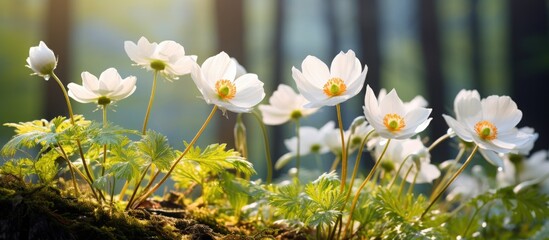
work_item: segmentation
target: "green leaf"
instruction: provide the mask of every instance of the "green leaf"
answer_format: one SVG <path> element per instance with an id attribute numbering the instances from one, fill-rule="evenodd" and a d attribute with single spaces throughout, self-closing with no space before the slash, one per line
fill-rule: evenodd
<path id="1" fill-rule="evenodd" d="M 12 159 L 4 163 L 5 164 L 0 167 L 0 173 L 5 174 L 11 174 L 21 177 L 19 178 L 24 178 L 29 176 L 33 174 L 35 174 L 34 163 L 31 159 L 27 158 L 22 158 L 20 159 Z"/>
<path id="2" fill-rule="evenodd" d="M 171 164 L 175 157 L 175 155 L 168 141 L 167 137 L 156 132 L 151 130 L 150 129 L 144 137 L 137 143 L 137 147 L 141 153 L 143 158 L 148 164 L 152 163 L 158 168 L 163 171 L 168 170 L 171 166 Z"/>
<path id="3" fill-rule="evenodd" d="M 141 157 L 134 144 L 129 143 L 129 140 L 127 140 L 122 143 L 118 145 L 111 145 L 110 155 L 109 159 L 110 163 L 108 167 L 108 172 L 112 173 L 118 179 L 125 179 L 129 181 L 136 177 L 138 177 L 143 169 L 146 165 L 144 160 Z"/>
<path id="4" fill-rule="evenodd" d="M 244 158 L 240 156 L 240 154 L 232 149 L 226 150 L 226 144 L 212 144 L 207 146 L 203 151 L 198 147 L 191 148 L 184 158 L 185 161 L 191 161 L 196 163 L 200 165 L 202 171 L 210 172 L 212 175 L 216 175 L 228 169 L 234 169 L 248 175 L 255 174 L 255 170 L 253 169 L 253 165 Z"/>
<path id="5" fill-rule="evenodd" d="M 105 125 L 94 122 L 87 127 L 84 131 L 88 139 L 92 144 L 105 145 L 118 145 L 122 143 L 129 134 L 137 135 L 138 131 L 125 129 L 119 126 L 109 124 Z"/>

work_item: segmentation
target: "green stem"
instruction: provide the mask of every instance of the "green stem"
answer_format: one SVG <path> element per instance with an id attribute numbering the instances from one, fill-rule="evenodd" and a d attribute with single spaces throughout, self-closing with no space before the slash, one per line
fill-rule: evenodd
<path id="1" fill-rule="evenodd" d="M 349 216 L 346 224 L 343 231 L 344 235 L 345 236 L 350 226 L 351 225 L 353 212 L 358 202 L 360 195 L 361 190 L 364 188 L 375 172 L 380 164 L 385 153 L 392 139 L 388 139 L 386 144 L 382 152 L 378 158 L 372 169 L 370 171 L 366 178 L 361 184 L 356 192 L 356 193 L 353 199 L 351 207 L 349 211 Z"/>
<path id="2" fill-rule="evenodd" d="M 450 137 L 450 135 L 449 134 L 445 134 L 443 135 L 433 142 L 428 148 L 428 150 L 429 152 L 442 142 Z"/>
<path id="3" fill-rule="evenodd" d="M 476 216 L 480 211 L 488 202 L 483 202 L 483 203 L 480 207 L 476 208 L 475 207 L 475 211 L 472 216 L 465 230 L 464 231 L 462 236 L 465 237 L 469 236 L 467 234 Z"/>
<path id="4" fill-rule="evenodd" d="M 354 184 L 354 180 L 355 182 L 356 175 L 358 172 L 358 170 L 360 163 L 363 150 L 369 137 L 375 130 L 371 130 L 363 139 L 360 146 L 359 147 L 356 158 L 355 163 L 352 174 L 350 182 L 350 187 L 351 189 Z M 352 191 L 349 191 L 346 198 L 345 203 L 345 205 L 347 201 L 350 196 L 350 192 Z"/>
<path id="5" fill-rule="evenodd" d="M 300 179 L 299 178 L 299 174 L 301 158 L 300 157 L 300 132 L 299 134 L 300 127 L 300 123 L 299 119 L 296 119 L 295 122 L 295 129 L 297 141 L 297 145 L 296 161 L 296 167 L 297 171 L 296 174 L 296 178 Z"/>
<path id="6" fill-rule="evenodd" d="M 122 188 L 118 197 L 118 201 L 122 201 L 123 199 L 128 186 L 129 186 L 129 181 L 126 180 Z"/>
<path id="7" fill-rule="evenodd" d="M 76 124 L 72 108 L 68 94 L 63 84 L 56 74 L 52 71 L 50 75 L 52 76 L 59 86 L 63 93 L 66 103 L 69 114 L 70 119 L 73 126 L 76 126 Z M 92 184 L 94 180 L 94 179 L 89 169 L 85 159 L 83 150 L 79 139 L 76 139 L 77 147 L 78 148 L 80 157 L 81 157 L 84 169 L 89 180 L 91 180 L 87 182 L 90 184 L 90 188 L 96 197 L 99 202 L 101 202 L 101 200 L 95 192 L 94 188 Z"/>
<path id="8" fill-rule="evenodd" d="M 409 159 L 411 155 L 407 155 L 409 156 L 406 156 L 404 160 L 400 163 L 398 168 L 393 179 L 391 181 L 388 187 L 388 189 L 392 188 L 392 187 L 396 181 L 396 180 L 399 176 L 399 174 L 402 169 L 402 166 L 403 168 L 405 162 Z"/>
<path id="9" fill-rule="evenodd" d="M 56 74 L 52 71 L 50 75 L 52 76 L 59 86 L 63 93 L 67 106 L 69 114 L 70 119 L 72 124 L 75 125 L 75 121 L 71 103 L 67 92 L 66 89 L 61 81 Z"/>
<path id="10" fill-rule="evenodd" d="M 76 178 L 75 176 L 74 169 L 68 157 L 68 156 L 61 145 L 59 143 L 59 150 L 61 153 L 63 157 L 67 162 L 71 175 L 72 180 L 74 189 L 75 189 L 75 195 L 78 199 L 79 195 L 79 191 L 78 186 L 76 182 Z"/>
<path id="11" fill-rule="evenodd" d="M 340 191 L 341 192 L 343 193 L 345 189 L 345 185 L 347 176 L 347 153 L 345 145 L 345 140 L 343 127 L 340 104 L 336 104 L 337 117 L 338 121 L 339 128 L 342 147 L 342 156 L 341 160 L 342 164 L 342 168 Z"/>
<path id="12" fill-rule="evenodd" d="M 107 146 L 105 143 L 103 146 L 103 162 L 101 172 L 101 176 L 104 176 L 105 168 L 105 166 L 107 162 Z M 106 128 L 107 124 L 107 105 L 102 105 L 102 108 L 103 128 Z"/>
<path id="13" fill-rule="evenodd" d="M 476 144 L 471 153 L 464 163 L 457 171 L 452 177 L 435 196 L 431 201 L 427 208 L 425 209 L 420 218 L 421 219 L 424 217 L 429 210 L 434 204 L 442 195 L 451 184 L 465 169 L 471 161 L 473 158 L 478 149 L 478 144 L 477 146 Z"/>
<path id="14" fill-rule="evenodd" d="M 204 130 L 211 120 L 215 113 L 217 109 L 217 105 L 214 105 L 214 106 L 211 112 L 195 136 L 187 146 L 183 152 L 174 162 L 167 173 L 165 175 L 158 183 L 145 193 L 140 196 L 134 205 L 135 206 L 139 205 L 141 201 L 145 199 L 160 187 L 169 177 L 177 165 L 180 161 L 185 156 L 195 143 L 201 135 Z"/>
<path id="15" fill-rule="evenodd" d="M 148 164 L 147 166 L 142 173 L 139 179 L 136 183 L 134 190 L 131 195 L 126 206 L 126 209 L 127 211 L 133 202 L 135 196 L 142 182 L 142 181 L 146 175 L 146 174 L 148 170 L 151 166 L 153 164 Z M 128 184 L 128 181 L 127 182 Z"/>
<path id="16" fill-rule="evenodd" d="M 417 179 L 417 178 L 419 174 L 419 169 L 418 170 L 415 174 L 412 182 L 409 186 L 407 193 L 408 195 L 412 193 L 413 189 L 415 186 Z"/>
<path id="17" fill-rule="evenodd" d="M 401 180 L 401 185 L 400 183 L 398 194 L 398 198 L 401 198 L 405 183 L 406 183 L 406 180 L 411 171 L 414 166 L 412 165 L 411 165 L 406 172 L 404 176 Z"/>
<path id="18" fill-rule="evenodd" d="M 142 129 L 142 134 L 145 135 L 146 133 L 148 121 L 150 114 L 151 110 L 154 100 L 157 82 L 157 79 L 158 71 L 155 71 L 154 74 L 153 78 L 153 82 L 151 92 L 149 101 Z"/>
<path id="19" fill-rule="evenodd" d="M 260 126 L 262 131 L 265 148 L 265 152 L 267 164 L 267 180 L 266 178 L 267 185 L 271 184 L 272 180 L 273 170 L 272 171 L 273 166 L 271 156 L 270 148 L 267 131 L 265 125 L 261 119 L 261 117 L 256 112 L 252 112 L 252 114 L 258 122 Z"/>
<path id="20" fill-rule="evenodd" d="M 429 199 L 432 200 L 436 194 L 437 194 L 441 187 L 451 175 L 449 174 L 451 173 L 455 170 L 454 169 L 457 165 L 465 152 L 465 148 L 463 146 L 459 151 L 457 155 L 454 160 L 454 162 L 448 169 L 445 173 L 445 174 L 436 185 L 431 194 Z"/>

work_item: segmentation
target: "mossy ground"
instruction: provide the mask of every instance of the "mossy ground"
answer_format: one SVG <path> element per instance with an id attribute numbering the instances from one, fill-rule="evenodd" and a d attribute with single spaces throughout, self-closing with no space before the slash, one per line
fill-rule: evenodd
<path id="1" fill-rule="evenodd" d="M 229 239 L 233 240 L 242 239 L 306 239 L 301 235 L 292 230 L 271 228 L 257 229 L 254 223 L 240 223 L 227 226 L 219 221 L 205 210 L 190 210 L 174 205 L 169 208 L 150 209 L 144 208 L 128 211 L 122 211 L 103 206 L 85 197 L 74 198 L 63 193 L 63 191 L 56 187 L 42 185 L 31 185 L 14 176 L 8 175 L 0 175 L 0 239 Z"/>

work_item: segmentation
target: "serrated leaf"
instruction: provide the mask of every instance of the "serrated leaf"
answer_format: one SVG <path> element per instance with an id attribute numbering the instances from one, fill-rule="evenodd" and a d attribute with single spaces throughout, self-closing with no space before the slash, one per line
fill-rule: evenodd
<path id="1" fill-rule="evenodd" d="M 94 122 L 88 126 L 84 131 L 86 134 L 89 141 L 94 144 L 103 145 L 117 145 L 121 143 L 129 134 L 138 134 L 138 132 L 134 130 L 128 130 L 116 125 L 108 124 L 105 127 L 104 125 Z"/>
<path id="2" fill-rule="evenodd" d="M 131 146 L 127 147 L 123 147 L 120 145 L 111 146 L 111 154 L 110 161 L 112 162 L 109 167 L 109 172 L 113 174 L 118 179 L 125 179 L 129 181 L 138 176 L 141 172 L 144 165 L 144 161 L 140 157 L 135 148 Z"/>
<path id="3" fill-rule="evenodd" d="M 167 137 L 156 132 L 151 130 L 150 129 L 144 137 L 137 143 L 137 147 L 141 153 L 143 158 L 148 164 L 152 163 L 158 168 L 163 171 L 168 170 L 171 166 L 171 164 L 175 157 L 173 150 L 169 144 Z"/>

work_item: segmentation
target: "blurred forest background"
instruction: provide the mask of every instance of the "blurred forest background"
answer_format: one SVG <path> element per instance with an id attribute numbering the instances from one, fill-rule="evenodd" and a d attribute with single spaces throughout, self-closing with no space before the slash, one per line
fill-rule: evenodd
<path id="1" fill-rule="evenodd" d="M 329 63 L 338 52 L 353 49 L 363 64 L 368 64 L 369 70 L 366 81 L 377 92 L 381 87 L 396 88 L 401 98 L 407 101 L 418 95 L 424 96 L 433 110 L 433 120 L 426 134 L 436 139 L 448 129 L 440 114 L 453 114 L 453 99 L 460 89 L 478 89 L 482 97 L 494 94 L 511 96 L 523 112 L 523 119 L 519 126 L 530 126 L 540 133 L 535 150 L 549 148 L 548 106 L 549 54 L 549 34 L 548 1 L 544 0 L 465 0 L 461 1 L 443 0 L 302 0 L 298 1 L 280 0 L 162 0 L 150 1 L 138 0 L 96 1 L 74 0 L 7 0 L 0 3 L 0 123 L 17 122 L 66 115 L 66 107 L 57 85 L 30 74 L 31 70 L 24 67 L 29 48 L 42 40 L 60 57 L 56 72 L 63 81 L 81 83 L 80 72 L 88 71 L 97 76 L 108 67 L 116 67 L 123 77 L 134 74 L 138 80 L 136 93 L 126 100 L 117 103 L 116 112 L 109 112 L 109 120 L 126 128 L 141 129 L 152 82 L 152 73 L 133 66 L 122 47 L 125 40 L 136 42 L 142 35 L 155 42 L 173 40 L 183 45 L 187 53 L 197 55 L 199 63 L 222 50 L 234 57 L 250 72 L 257 73 L 265 84 L 266 96 L 264 104 L 281 82 L 296 87 L 291 76 L 291 66 L 300 67 L 302 59 L 312 54 Z M 182 140 L 191 140 L 211 108 L 204 103 L 189 75 L 174 82 L 160 81 L 149 124 L 150 128 L 165 134 L 176 148 L 183 148 Z M 227 120 L 219 114 L 198 142 L 201 146 L 218 141 L 233 146 L 233 128 L 236 117 L 230 114 Z M 259 127 L 252 117 L 246 117 L 252 161 L 261 175 L 265 173 L 263 147 Z M 274 160 L 287 151 L 282 140 L 293 136 L 293 126 L 269 127 Z M 362 112 L 363 92 L 343 105 L 345 127 Z M 320 127 L 328 120 L 335 120 L 335 108 L 326 107 L 302 124 Z M 75 112 L 91 119 L 101 120 L 101 113 L 92 111 L 97 107 L 74 102 Z M 434 161 L 441 161 L 451 157 L 452 145 L 436 149 Z M 3 125 L 0 129 L 0 144 L 4 144 L 14 132 Z"/>

